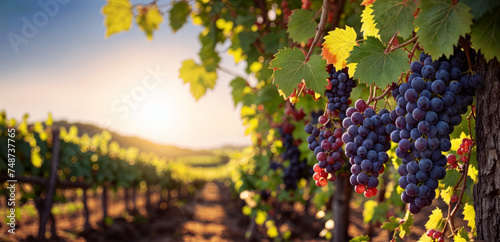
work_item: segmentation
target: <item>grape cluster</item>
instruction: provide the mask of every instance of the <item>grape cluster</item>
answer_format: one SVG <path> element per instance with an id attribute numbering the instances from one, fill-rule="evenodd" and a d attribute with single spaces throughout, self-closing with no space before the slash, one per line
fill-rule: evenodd
<path id="1" fill-rule="evenodd" d="M 307 160 L 305 159 L 300 160 L 301 153 L 297 146 L 302 141 L 294 139 L 292 133 L 296 126 L 288 122 L 288 117 L 292 116 L 294 120 L 299 121 L 303 119 L 305 115 L 304 110 L 297 111 L 290 106 L 285 109 L 284 124 L 279 129 L 281 137 L 285 151 L 281 155 L 284 160 L 290 160 L 290 165 L 283 170 L 284 172 L 283 178 L 286 190 L 293 190 L 297 189 L 297 181 L 308 176 L 309 176 L 307 164 Z M 278 164 L 271 163 L 271 166 L 278 168 Z"/>
<path id="2" fill-rule="evenodd" d="M 328 98 L 327 111 L 328 116 L 338 117 L 342 121 L 346 117 L 345 113 L 350 103 L 349 99 L 351 91 L 357 85 L 355 81 L 348 77 L 345 71 L 336 71 L 332 64 L 327 67 L 329 74 L 327 90 L 325 90 L 325 96 Z"/>
<path id="3" fill-rule="evenodd" d="M 318 123 L 315 125 L 312 123 L 307 124 L 305 128 L 306 133 L 310 134 L 307 139 L 309 149 L 313 151 L 318 161 L 318 163 L 313 166 L 314 173 L 313 178 L 317 186 L 326 186 L 329 180 L 333 182 L 336 178 L 335 172 L 339 171 L 342 167 L 344 163 L 341 155 L 343 152 L 342 147 L 343 143 L 341 137 L 343 132 L 344 132 L 342 128 L 335 128 L 333 125 L 333 121 L 327 116 L 321 115 L 318 119 Z"/>
<path id="4" fill-rule="evenodd" d="M 426 235 L 431 238 L 436 240 L 438 242 L 443 242 L 445 241 L 443 236 L 445 235 L 441 232 L 441 231 L 433 229 L 431 229 L 426 232 Z"/>
<path id="5" fill-rule="evenodd" d="M 347 117 L 343 120 L 342 124 L 346 131 L 341 138 L 345 144 L 345 155 L 350 158 L 351 168 L 351 172 L 350 183 L 354 186 L 357 193 L 363 193 L 368 198 L 377 194 L 377 187 L 379 183 L 378 177 L 384 170 L 384 164 L 390 160 L 387 152 L 391 147 L 388 135 L 395 127 L 389 116 L 389 111 L 385 109 L 381 109 L 378 115 L 372 108 L 368 107 L 364 100 L 356 100 L 355 107 L 349 107 L 346 112 Z"/>
<path id="6" fill-rule="evenodd" d="M 458 161 L 462 163 L 467 163 L 468 161 L 468 153 L 472 148 L 472 140 L 467 138 L 464 138 L 461 143 L 459 148 L 456 153 L 460 156 L 460 160 L 457 160 L 457 157 L 453 154 L 451 154 L 447 155 L 447 163 L 454 169 L 458 167 Z"/>
<path id="7" fill-rule="evenodd" d="M 390 113 L 390 118 L 394 121 L 397 128 L 390 135 L 392 141 L 397 143 L 396 156 L 402 159 L 402 165 L 397 169 L 400 175 L 399 184 L 401 188 L 405 189 L 401 196 L 402 201 L 409 204 L 409 211 L 417 214 L 422 208 L 431 204 L 436 195 L 435 190 L 438 185 L 438 180 L 444 178 L 446 174 L 445 166 L 448 159 L 441 153 L 451 150 L 450 135 L 453 131 L 455 126 L 461 123 L 463 114 L 467 112 L 468 105 L 472 105 L 474 92 L 482 83 L 482 76 L 475 74 L 471 76 L 461 74 L 466 70 L 464 52 L 448 59 L 441 59 L 441 61 L 434 61 L 429 55 L 422 53 L 418 61 L 412 62 L 410 66 L 412 73 L 409 77 L 407 82 L 402 83 L 393 90 L 392 94 L 397 102 L 397 108 Z"/>

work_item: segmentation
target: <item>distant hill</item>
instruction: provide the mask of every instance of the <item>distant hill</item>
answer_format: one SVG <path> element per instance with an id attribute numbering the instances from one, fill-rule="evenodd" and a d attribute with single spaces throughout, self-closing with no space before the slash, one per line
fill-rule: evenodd
<path id="1" fill-rule="evenodd" d="M 118 142 L 121 147 L 136 147 L 142 152 L 151 152 L 156 154 L 159 156 L 172 158 L 184 156 L 212 155 L 214 153 L 209 150 L 195 150 L 180 148 L 176 146 L 170 145 L 164 145 L 155 143 L 138 137 L 128 136 L 124 136 L 115 132 L 108 131 L 112 134 L 112 140 Z M 99 133 L 106 130 L 92 124 L 76 123 L 69 123 L 66 121 L 58 121 L 53 123 L 53 127 L 58 128 L 64 127 L 67 131 L 70 126 L 75 126 L 78 128 L 78 132 L 79 136 L 86 132 L 90 136 Z"/>

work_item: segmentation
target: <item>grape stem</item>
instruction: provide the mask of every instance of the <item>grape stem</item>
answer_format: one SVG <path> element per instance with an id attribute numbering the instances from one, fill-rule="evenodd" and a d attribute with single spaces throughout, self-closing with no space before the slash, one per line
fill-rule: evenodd
<path id="1" fill-rule="evenodd" d="M 386 49 L 385 48 L 384 52 L 386 55 L 389 51 L 390 53 L 390 49 L 395 38 L 397 37 L 398 33 L 397 31 L 391 38 L 388 43 L 388 45 Z"/>
<path id="2" fill-rule="evenodd" d="M 472 71 L 472 63 L 469 52 L 471 43 L 469 42 L 471 41 L 464 39 L 466 38 L 460 37 L 459 41 L 463 48 L 465 52 L 468 63 L 469 69 L 468 67 L 468 72 L 471 73 Z"/>
<path id="3" fill-rule="evenodd" d="M 470 119 L 472 115 L 472 110 L 471 113 L 467 118 L 469 125 L 469 134 L 471 135 L 472 143 L 469 148 L 467 160 L 466 164 L 464 164 L 464 169 L 462 175 L 459 180 L 457 184 L 456 184 L 453 189 L 455 192 L 461 182 L 463 181 L 458 201 L 454 207 L 452 211 L 451 208 L 451 200 L 448 209 L 448 213 L 447 220 L 445 224 L 448 223 L 450 227 L 451 232 L 452 232 L 451 236 L 454 236 L 456 234 L 456 230 L 454 225 L 453 218 L 456 213 L 460 207 L 462 200 L 464 194 L 467 187 L 466 183 L 467 179 L 468 171 L 469 166 L 471 157 L 472 149 L 476 144 L 474 139 L 472 139 L 472 135 L 471 128 Z M 448 226 L 444 226 L 442 233 L 444 235 L 446 231 L 447 227 Z"/>
<path id="4" fill-rule="evenodd" d="M 323 3 L 321 17 L 320 21 L 317 27 L 316 28 L 316 33 L 314 39 L 308 52 L 305 58 L 305 62 L 308 62 L 309 59 L 312 54 L 313 51 L 322 34 L 327 21 L 329 11 L 328 10 L 329 4 L 329 0 L 323 0 Z"/>
<path id="5" fill-rule="evenodd" d="M 413 57 L 417 58 L 414 56 L 415 50 L 416 52 L 417 47 L 419 44 L 419 42 L 415 42 L 415 45 L 413 47 L 411 52 L 409 56 L 409 64 L 411 64 L 412 60 Z"/>
<path id="6" fill-rule="evenodd" d="M 217 66 L 217 69 L 226 73 L 232 75 L 236 77 L 241 77 L 240 75 L 236 73 L 224 68 L 220 66 Z"/>
<path id="7" fill-rule="evenodd" d="M 370 96 L 366 103 L 367 105 L 374 101 L 377 101 L 383 99 L 390 91 L 390 86 L 387 87 L 380 96 L 375 96 L 376 92 L 376 86 L 372 95 L 372 84 L 370 87 Z"/>
<path id="8" fill-rule="evenodd" d="M 418 38 L 418 36 L 414 36 L 413 38 L 401 44 L 396 45 L 389 49 L 390 50 L 385 53 L 390 52 L 405 46 L 416 41 Z"/>

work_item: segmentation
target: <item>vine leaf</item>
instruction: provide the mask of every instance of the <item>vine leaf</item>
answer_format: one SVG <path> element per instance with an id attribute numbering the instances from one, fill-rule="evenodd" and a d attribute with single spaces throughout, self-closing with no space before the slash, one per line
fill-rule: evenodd
<path id="1" fill-rule="evenodd" d="M 471 153 L 470 158 L 469 168 L 468 175 L 472 180 L 474 183 L 475 185 L 478 181 L 478 177 L 477 160 L 477 150 L 476 146 L 474 146 Z"/>
<path id="2" fill-rule="evenodd" d="M 452 145 L 452 146 L 451 150 L 455 151 L 459 149 L 463 139 L 468 137 L 467 136 L 464 132 L 461 132 L 460 136 L 457 138 L 450 140 L 450 141 Z"/>
<path id="3" fill-rule="evenodd" d="M 107 28 L 106 33 L 106 38 L 114 34 L 118 33 L 122 31 L 128 31 L 132 25 L 132 21 L 133 15 L 132 6 L 129 0 L 108 0 L 108 3 L 102 8 L 102 12 L 105 16 L 105 20 L 104 20 L 106 28 Z"/>
<path id="4" fill-rule="evenodd" d="M 472 26 L 471 39 L 471 43 L 474 48 L 479 49 L 484 56 L 487 61 L 494 59 L 495 57 L 500 61 L 500 7 L 497 7 L 495 11 L 487 13 Z"/>
<path id="5" fill-rule="evenodd" d="M 298 43 L 303 42 L 307 43 L 307 41 L 315 36 L 315 28 L 317 24 L 314 17 L 314 13 L 310 11 L 302 9 L 294 10 L 289 18 L 288 27 L 286 31 L 290 37 L 293 41 Z"/>
<path id="6" fill-rule="evenodd" d="M 462 0 L 461 2 L 465 3 L 466 4 L 471 8 L 471 12 L 474 16 L 474 20 L 476 20 L 480 19 L 483 15 L 485 13 L 488 11 L 492 11 L 496 6 L 500 5 L 500 1 L 496 0 Z"/>
<path id="7" fill-rule="evenodd" d="M 419 238 L 418 242 L 433 242 L 434 240 L 434 238 L 432 238 L 426 235 L 426 233 L 425 233 Z"/>
<path id="8" fill-rule="evenodd" d="M 379 32 L 381 38 L 383 42 L 388 42 L 393 35 L 398 32 L 405 39 L 410 36 L 410 35 L 414 29 L 413 22 L 415 18 L 413 14 L 416 8 L 416 1 L 390 0 L 379 0 L 373 3 L 373 14 L 376 25 L 380 31 Z"/>
<path id="9" fill-rule="evenodd" d="M 136 18 L 136 22 L 142 31 L 143 30 L 146 34 L 148 39 L 152 41 L 153 35 L 153 31 L 158 30 L 159 26 L 163 21 L 163 17 L 158 8 L 156 5 L 154 5 L 150 7 L 143 7 L 139 6 L 138 9 L 138 14 Z"/>
<path id="10" fill-rule="evenodd" d="M 394 231 L 400 224 L 399 225 L 399 220 L 392 216 L 388 219 L 391 221 L 387 222 L 384 222 L 381 227 L 383 229 L 389 230 L 390 231 Z"/>
<path id="11" fill-rule="evenodd" d="M 383 89 L 390 84 L 397 81 L 401 73 L 407 71 L 409 67 L 407 63 L 407 56 L 405 52 L 400 49 L 387 53 L 385 53 L 385 48 L 381 42 L 377 38 L 369 36 L 364 43 L 359 46 L 355 46 L 347 60 L 350 63 L 357 63 L 354 78 L 358 78 L 360 82 L 370 85 L 374 83 L 379 87 Z"/>
<path id="12" fill-rule="evenodd" d="M 326 80 L 329 76 L 325 70 L 326 62 L 318 55 L 312 55 L 307 63 L 305 60 L 305 54 L 299 49 L 294 49 L 286 48 L 279 51 L 271 62 L 269 68 L 274 69 L 273 78 L 273 83 L 278 86 L 278 88 L 282 90 L 286 97 L 292 94 L 299 84 L 304 80 L 306 84 L 306 87 L 311 89 L 317 93 L 322 93 L 325 88 Z"/>
<path id="13" fill-rule="evenodd" d="M 473 230 L 475 230 L 476 226 L 475 225 L 475 213 L 474 206 L 469 203 L 466 203 L 463 210 L 464 220 L 468 221 L 468 226 Z"/>
<path id="14" fill-rule="evenodd" d="M 360 235 L 362 236 L 358 236 L 350 240 L 349 242 L 366 242 L 370 241 L 370 237 L 368 236 Z"/>
<path id="15" fill-rule="evenodd" d="M 361 15 L 361 21 L 362 23 L 361 30 L 363 33 L 365 40 L 367 36 L 372 36 L 377 38 L 380 39 L 379 30 L 376 26 L 373 17 L 374 17 L 372 13 L 373 13 L 372 5 L 367 5 L 369 6 L 366 6 Z"/>
<path id="16" fill-rule="evenodd" d="M 373 200 L 370 200 L 365 202 L 363 212 L 363 219 L 364 223 L 369 223 L 373 218 L 375 212 L 375 208 L 378 206 L 378 202 L 377 202 Z"/>
<path id="17" fill-rule="evenodd" d="M 415 27 L 419 28 L 417 34 L 420 44 L 428 54 L 429 53 L 437 59 L 443 54 L 448 57 L 453 53 L 453 46 L 457 44 L 460 36 L 464 36 L 470 32 L 473 17 L 470 11 L 470 7 L 461 2 L 454 4 L 445 0 L 437 0 L 435 1 L 428 1 L 420 2 L 419 7 L 421 10 L 415 21 Z"/>
<path id="18" fill-rule="evenodd" d="M 469 237 L 467 233 L 464 228 L 465 227 L 460 227 L 460 229 L 458 231 L 457 235 L 454 236 L 453 241 L 456 242 L 465 242 L 470 241 Z"/>
<path id="19" fill-rule="evenodd" d="M 235 108 L 237 104 L 243 99 L 244 93 L 244 88 L 247 87 L 246 81 L 243 78 L 239 77 L 235 77 L 230 83 L 230 87 L 231 85 L 232 89 L 231 93 L 233 97 L 234 104 Z"/>
<path id="20" fill-rule="evenodd" d="M 326 59 L 328 64 L 333 64 L 336 70 L 340 70 L 344 68 L 347 63 L 347 59 L 352 51 L 354 46 L 358 45 L 356 40 L 357 34 L 353 27 L 346 26 L 346 29 L 337 28 L 334 30 L 329 32 L 327 36 L 324 37 L 325 40 L 323 44 L 322 54 L 324 59 Z"/>
<path id="21" fill-rule="evenodd" d="M 446 177 L 442 180 L 439 182 L 445 185 L 444 186 L 445 188 L 449 187 L 453 187 L 459 179 L 460 179 L 461 175 L 458 171 L 454 170 L 447 170 L 447 172 Z"/>
<path id="22" fill-rule="evenodd" d="M 184 80 L 184 83 L 190 83 L 190 90 L 194 98 L 197 100 L 205 94 L 207 89 L 208 88 L 212 89 L 216 82 L 217 76 L 216 72 L 208 72 L 204 66 L 196 64 L 193 59 L 189 59 L 182 62 L 182 66 L 179 71 L 180 72 L 179 77 Z"/>
<path id="23" fill-rule="evenodd" d="M 170 25 L 173 31 L 175 32 L 181 28 L 187 21 L 187 18 L 191 12 L 190 7 L 188 3 L 184 1 L 180 1 L 175 3 L 169 12 L 169 19 Z"/>
<path id="24" fill-rule="evenodd" d="M 404 223 L 400 225 L 401 228 L 400 231 L 399 235 L 402 239 L 405 235 L 410 234 L 410 228 L 413 224 L 413 217 L 409 210 L 407 210 L 404 220 L 406 221 Z"/>
<path id="25" fill-rule="evenodd" d="M 442 224 L 443 216 L 443 214 L 440 208 L 436 207 L 432 212 L 432 213 L 433 214 L 429 215 L 429 219 L 425 225 L 425 227 L 428 231 L 430 229 L 434 229 L 438 230 Z"/>
<path id="26" fill-rule="evenodd" d="M 203 65 L 206 69 L 206 70 L 210 72 L 215 71 L 221 59 L 219 56 L 217 51 L 215 51 L 215 48 L 217 40 L 216 35 L 217 37 L 217 33 L 213 28 L 209 31 L 205 31 L 199 34 L 199 39 L 202 46 L 200 50 L 199 55 Z"/>

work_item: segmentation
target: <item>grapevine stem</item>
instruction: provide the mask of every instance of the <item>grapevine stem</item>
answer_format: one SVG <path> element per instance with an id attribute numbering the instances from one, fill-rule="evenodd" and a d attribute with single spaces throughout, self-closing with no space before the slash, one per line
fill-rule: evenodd
<path id="1" fill-rule="evenodd" d="M 313 51 L 322 34 L 327 21 L 328 15 L 329 0 L 323 0 L 322 12 L 320 21 L 317 27 L 316 28 L 316 34 L 309 50 L 305 58 L 305 62 L 307 62 L 312 54 Z"/>
<path id="2" fill-rule="evenodd" d="M 471 71 L 472 73 L 472 63 L 469 52 L 470 48 L 470 41 L 468 41 L 462 37 L 460 37 L 459 41 L 463 48 L 465 52 L 468 63 L 469 68 L 468 69 L 469 74 Z"/>
<path id="3" fill-rule="evenodd" d="M 400 48 L 405 46 L 411 43 L 416 41 L 418 38 L 418 36 L 416 36 L 411 39 L 401 44 L 394 46 L 388 51 L 385 53 L 392 51 L 393 51 Z M 389 46 L 391 46 L 390 44 Z"/>
<path id="4" fill-rule="evenodd" d="M 228 74 L 238 77 L 240 77 L 240 75 L 236 73 L 222 67 L 218 66 L 217 65 L 217 69 L 222 71 Z"/>
<path id="5" fill-rule="evenodd" d="M 391 38 L 388 43 L 388 45 L 386 49 L 385 48 L 384 52 L 386 55 L 389 51 L 390 53 L 390 49 L 394 40 L 397 36 L 398 32 L 396 32 Z"/>
<path id="6" fill-rule="evenodd" d="M 368 102 L 367 100 L 367 105 L 371 103 L 373 101 L 377 101 L 383 99 L 390 91 L 390 86 L 388 86 L 383 92 L 380 96 L 375 96 L 375 91 L 373 97 L 370 95 Z M 371 85 L 370 87 L 370 93 L 372 92 Z"/>
<path id="7" fill-rule="evenodd" d="M 449 224 L 452 235 L 455 235 L 455 227 L 453 222 L 453 218 L 456 213 L 460 207 L 460 206 L 462 202 L 463 196 L 467 187 L 466 183 L 467 181 L 468 170 L 470 162 L 471 157 L 472 149 L 475 145 L 475 142 L 473 138 L 472 140 L 472 144 L 471 145 L 468 152 L 467 162 L 464 166 L 464 170 L 462 175 L 458 182 L 455 186 L 453 190 L 455 191 L 460 183 L 463 181 L 461 190 L 460 195 L 458 201 L 451 212 L 450 213 L 451 207 L 451 201 L 449 207 L 448 205 L 448 210 L 447 223 Z M 472 139 L 472 137 L 470 118 L 472 114 L 472 111 L 471 113 L 467 118 L 469 125 L 469 133 Z M 442 233 L 444 235 L 446 231 L 447 226 L 444 226 Z"/>
<path id="8" fill-rule="evenodd" d="M 414 54 L 416 50 L 419 43 L 420 42 L 416 42 L 412 49 L 412 50 L 409 57 L 409 64 L 411 64 L 412 59 L 414 56 Z"/>

